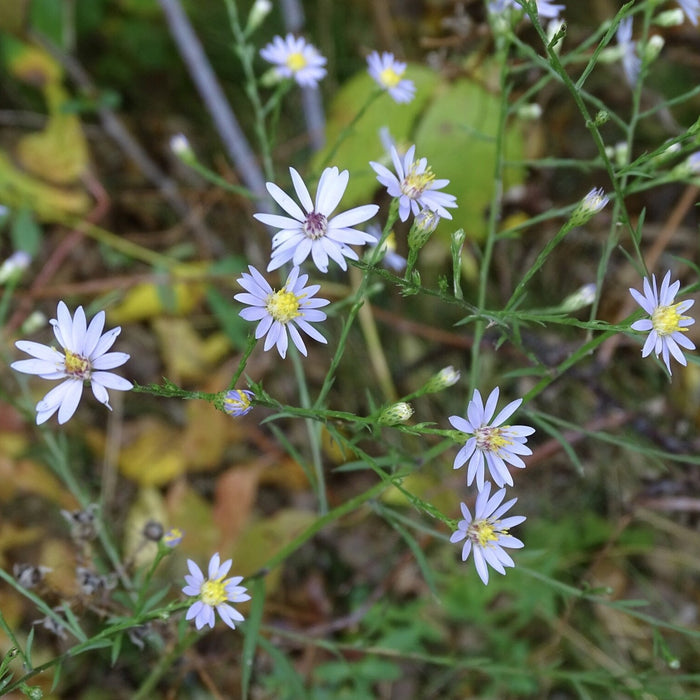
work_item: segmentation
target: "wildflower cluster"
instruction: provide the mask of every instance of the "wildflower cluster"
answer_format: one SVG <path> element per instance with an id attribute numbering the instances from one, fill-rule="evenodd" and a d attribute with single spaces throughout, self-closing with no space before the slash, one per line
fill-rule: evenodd
<path id="1" fill-rule="evenodd" d="M 324 345 L 330 341 L 319 329 L 327 319 L 330 300 L 321 296 L 322 284 L 315 279 L 336 267 L 344 274 L 353 263 L 367 271 L 363 286 L 382 258 L 393 271 L 407 270 L 404 280 L 382 270 L 382 274 L 402 285 L 408 294 L 418 254 L 443 219 L 451 222 L 458 198 L 446 191 L 451 181 L 437 176 L 426 157 L 418 157 L 416 143 L 404 149 L 392 143 L 385 163 L 367 160 L 364 167 L 386 191 L 391 203 L 380 227 L 374 220 L 382 214 L 382 207 L 369 201 L 349 208 L 340 207 L 350 184 L 350 172 L 332 164 L 320 170 L 318 180 L 309 185 L 295 168 L 289 166 L 290 192 L 271 180 L 264 186 L 281 213 L 255 212 L 252 218 L 273 230 L 265 271 L 275 278 L 270 281 L 252 264 L 236 279 L 241 290 L 233 295 L 240 318 L 256 325 L 250 332 L 250 352 L 262 342 L 262 352 L 275 351 L 283 361 L 290 351 L 295 361 L 309 355 L 308 339 Z M 462 561 L 472 556 L 479 579 L 488 585 L 491 568 L 501 574 L 516 564 L 507 551 L 525 546 L 510 530 L 526 521 L 526 516 L 508 514 L 518 498 L 506 498 L 508 487 L 514 487 L 513 471 L 526 468 L 525 458 L 533 454 L 527 440 L 536 432 L 532 426 L 509 422 L 524 403 L 520 397 L 498 408 L 502 390 L 496 385 L 484 400 L 479 389 L 474 387 L 464 415 L 448 416 L 452 430 L 437 430 L 459 444 L 452 467 L 456 470 L 466 465 L 466 486 L 475 488 L 474 509 L 460 501 L 461 518 L 449 541 L 462 544 Z M 109 392 L 134 389 L 132 381 L 110 371 L 127 364 L 130 354 L 110 351 L 122 330 L 119 326 L 105 332 L 106 312 L 100 309 L 89 323 L 82 305 L 72 314 L 64 301 L 58 301 L 56 317 L 50 321 L 58 348 L 28 340 L 17 340 L 16 347 L 31 357 L 11 363 L 13 370 L 60 383 L 49 390 L 35 406 L 37 425 L 44 424 L 55 415 L 62 426 L 76 414 L 85 387 L 89 385 L 96 400 L 111 410 Z M 654 273 L 643 281 L 643 291 L 628 290 L 648 317 L 634 320 L 628 329 L 648 334 L 641 351 L 643 358 L 655 353 L 671 376 L 671 357 L 684 366 L 688 363 L 683 351 L 696 349 L 686 333 L 695 320 L 686 314 L 694 300 L 675 301 L 681 285 L 667 271 L 659 287 Z M 235 606 L 251 600 L 241 576 L 228 577 L 233 560 L 222 561 L 218 551 L 209 560 L 206 574 L 189 558 L 182 593 L 188 597 L 186 619 L 193 621 L 197 630 L 214 627 L 217 614 L 232 630 L 245 618 Z M 259 52 L 284 88 L 294 84 L 313 90 L 326 74 L 326 58 L 302 38 L 290 34 L 276 37 Z M 403 429 L 416 413 L 407 399 L 457 386 L 462 376 L 450 365 L 429 379 L 418 392 L 374 411 L 362 427 Z M 400 105 L 412 102 L 417 86 L 407 76 L 408 66 L 389 53 L 371 52 L 367 58 L 367 71 L 380 90 Z M 233 418 L 242 418 L 267 399 L 251 380 L 249 390 L 234 387 L 247 363 L 246 354 L 229 388 L 207 397 L 217 408 Z M 607 55 L 619 61 L 630 86 L 637 85 L 647 58 L 633 38 L 632 16 L 621 19 L 616 30 L 617 46 Z M 561 232 L 582 225 L 606 207 L 613 195 L 596 186 L 574 207 Z M 116 578 L 79 566 L 77 584 L 84 596 L 103 595 L 116 585 Z M 182 542 L 182 531 L 155 523 L 145 535 L 163 556 Z M 94 513 L 89 509 L 67 514 L 75 541 L 96 537 Z M 0 283 L 15 280 L 31 263 L 31 257 L 17 253 L 0 266 Z M 48 569 L 28 565 L 18 568 L 14 576 L 28 589 L 40 584 Z M 587 285 L 557 310 L 575 310 L 596 299 L 596 287 Z M 411 220 L 405 242 L 409 252 L 406 261 L 395 252 L 394 224 Z M 566 6 L 538 0 L 535 7 L 540 18 L 558 21 Z M 524 5 L 514 0 L 494 0 L 488 4 L 489 13 L 519 13 Z M 184 162 L 195 163 L 195 154 L 184 136 L 176 136 L 171 146 Z M 248 25 L 252 32 L 270 10 L 269 3 L 257 1 L 249 14 Z M 679 4 L 688 20 L 697 25 L 700 0 L 687 0 Z M 459 260 L 466 233 L 454 233 L 455 290 L 458 286 Z M 611 152 L 620 168 L 630 161 L 627 143 Z M 700 171 L 696 153 L 684 163 L 685 175 Z M 350 314 L 359 314 L 365 289 L 362 285 Z M 194 397 L 183 389 L 178 396 Z"/>

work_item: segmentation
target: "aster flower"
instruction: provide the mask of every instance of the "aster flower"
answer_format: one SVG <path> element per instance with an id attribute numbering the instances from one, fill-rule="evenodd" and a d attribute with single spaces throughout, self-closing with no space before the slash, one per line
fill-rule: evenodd
<path id="1" fill-rule="evenodd" d="M 700 15 L 700 0 L 678 0 L 680 6 L 690 22 L 697 27 L 698 24 L 698 18 Z"/>
<path id="2" fill-rule="evenodd" d="M 330 218 L 340 201 L 348 185 L 349 175 L 347 170 L 340 172 L 336 166 L 324 170 L 320 177 L 314 203 L 302 178 L 294 168 L 289 168 L 295 191 L 303 209 L 277 185 L 268 181 L 267 189 L 271 196 L 290 217 L 261 213 L 254 214 L 254 218 L 266 224 L 281 229 L 273 236 L 271 260 L 268 266 L 269 272 L 290 261 L 297 267 L 311 254 L 314 263 L 321 272 L 327 273 L 329 258 L 335 261 L 343 270 L 347 269 L 346 257 L 357 261 L 358 255 L 348 246 L 365 244 L 373 240 L 372 236 L 353 227 L 372 218 L 377 213 L 379 206 L 371 204 L 355 207 Z"/>
<path id="3" fill-rule="evenodd" d="M 239 585 L 244 578 L 240 576 L 224 579 L 233 564 L 231 559 L 221 563 L 219 554 L 215 553 L 211 558 L 208 567 L 208 578 L 205 578 L 202 572 L 195 562 L 189 559 L 187 562 L 190 574 L 185 576 L 186 585 L 181 591 L 187 596 L 197 596 L 197 600 L 190 606 L 186 615 L 187 621 L 194 618 L 196 627 L 199 631 L 205 624 L 213 629 L 215 622 L 214 609 L 226 625 L 235 630 L 235 622 L 244 621 L 243 615 L 227 603 L 240 603 L 250 600 L 250 596 L 246 592 L 247 588 Z"/>
<path id="4" fill-rule="evenodd" d="M 457 454 L 454 463 L 454 469 L 458 469 L 468 461 L 467 485 L 471 484 L 476 476 L 477 486 L 479 492 L 484 488 L 485 464 L 496 484 L 501 488 L 504 484 L 513 485 L 513 480 L 506 463 L 519 468 L 524 468 L 525 464 L 518 455 L 530 455 L 531 451 L 525 444 L 528 436 L 535 432 L 534 428 L 522 425 L 502 425 L 517 409 L 522 404 L 522 399 L 513 400 L 494 417 L 499 395 L 499 388 L 495 387 L 484 404 L 480 393 L 477 389 L 467 407 L 467 419 L 452 415 L 448 420 L 455 429 L 471 435 Z"/>
<path id="5" fill-rule="evenodd" d="M 402 78 L 406 68 L 406 63 L 395 60 L 394 55 L 389 52 L 384 52 L 380 55 L 376 50 L 367 57 L 368 70 L 369 74 L 382 89 L 387 91 L 393 100 L 398 103 L 408 103 L 415 97 L 415 84 L 410 80 Z"/>
<path id="6" fill-rule="evenodd" d="M 306 357 L 306 348 L 298 329 L 302 330 L 313 339 L 325 344 L 327 340 L 309 323 L 324 321 L 327 315 L 317 309 L 330 303 L 327 299 L 313 298 L 320 288 L 320 285 L 305 286 L 309 275 L 301 275 L 298 267 L 293 267 L 283 287 L 276 292 L 255 268 L 249 266 L 250 274 L 244 272 L 238 282 L 247 292 L 235 295 L 235 299 L 249 306 L 240 312 L 240 316 L 249 321 L 259 321 L 254 338 L 259 339 L 266 335 L 264 350 L 268 351 L 275 344 L 281 357 L 285 358 L 288 345 L 288 332 L 299 351 Z"/>
<path id="7" fill-rule="evenodd" d="M 228 390 L 223 397 L 223 408 L 226 413 L 234 417 L 244 416 L 252 410 L 251 400 L 255 397 L 254 393 L 248 390 Z"/>
<path id="8" fill-rule="evenodd" d="M 661 354 L 668 370 L 671 375 L 670 354 L 682 365 L 686 366 L 687 362 L 680 347 L 690 350 L 696 349 L 694 343 L 684 335 L 695 320 L 682 314 L 694 305 L 694 299 L 672 304 L 680 286 L 680 280 L 670 284 L 670 270 L 663 278 L 660 290 L 658 290 L 655 275 L 652 275 L 651 282 L 645 277 L 643 285 L 643 294 L 632 288 L 628 289 L 635 300 L 651 318 L 635 321 L 631 326 L 633 330 L 649 332 L 642 350 L 642 357 L 647 357 L 653 351 L 657 357 Z"/>
<path id="9" fill-rule="evenodd" d="M 505 574 L 505 567 L 515 567 L 512 559 L 503 548 L 523 548 L 523 542 L 509 534 L 509 529 L 526 521 L 526 516 L 512 516 L 500 519 L 517 501 L 517 497 L 501 504 L 507 491 L 503 488 L 490 497 L 491 482 L 487 482 L 477 496 L 474 519 L 467 505 L 461 502 L 461 509 L 464 519 L 459 521 L 458 528 L 451 536 L 450 542 L 456 543 L 466 539 L 462 551 L 462 560 L 466 561 L 472 551 L 474 562 L 478 574 L 484 584 L 488 584 L 490 566 L 501 574 Z"/>
<path id="10" fill-rule="evenodd" d="M 536 0 L 537 12 L 539 17 L 551 19 L 557 19 L 561 11 L 565 9 L 564 5 L 553 4 L 550 0 Z M 489 12 L 496 14 L 501 13 L 510 8 L 518 10 L 523 9 L 521 5 L 513 0 L 492 0 L 489 4 Z"/>
<path id="11" fill-rule="evenodd" d="M 309 44 L 301 37 L 295 38 L 290 32 L 284 39 L 280 36 L 275 36 L 272 41 L 259 52 L 262 58 L 275 65 L 276 73 L 283 78 L 293 78 L 299 86 L 315 88 L 318 82 L 326 75 L 326 69 L 322 67 L 328 62 L 313 45 Z"/>
<path id="12" fill-rule="evenodd" d="M 401 159 L 395 147 L 391 147 L 391 157 L 396 171 L 396 175 L 379 163 L 370 162 L 371 167 L 375 170 L 379 182 L 386 187 L 388 192 L 391 197 L 399 198 L 399 216 L 402 221 L 407 221 L 410 212 L 417 216 L 422 209 L 428 209 L 443 218 L 452 219 L 451 215 L 445 207 L 453 208 L 457 206 L 455 196 L 439 191 L 450 183 L 448 179 L 436 179 L 425 158 L 414 160 L 416 145 L 412 145 Z"/>
<path id="13" fill-rule="evenodd" d="M 11 367 L 17 371 L 37 375 L 44 379 L 52 380 L 65 379 L 62 383 L 50 390 L 37 405 L 37 424 L 43 424 L 58 410 L 58 424 L 64 424 L 72 417 L 81 399 L 84 383 L 89 382 L 96 399 L 111 410 L 107 388 L 122 391 L 130 390 L 134 386 L 131 382 L 107 370 L 121 366 L 129 359 L 130 355 L 120 352 L 107 353 L 121 331 L 120 326 L 102 334 L 105 321 L 105 311 L 100 311 L 87 326 L 84 310 L 80 305 L 73 318 L 64 302 L 60 301 L 57 308 L 57 319 L 50 320 L 56 338 L 63 351 L 32 341 L 16 341 L 15 346 L 35 359 L 22 360 L 12 363 Z"/>
<path id="14" fill-rule="evenodd" d="M 626 17 L 620 21 L 616 34 L 618 45 L 621 51 L 621 58 L 624 72 L 628 82 L 631 86 L 635 85 L 638 79 L 641 66 L 641 60 L 637 53 L 636 44 L 632 39 L 632 31 L 633 21 L 632 17 Z"/>

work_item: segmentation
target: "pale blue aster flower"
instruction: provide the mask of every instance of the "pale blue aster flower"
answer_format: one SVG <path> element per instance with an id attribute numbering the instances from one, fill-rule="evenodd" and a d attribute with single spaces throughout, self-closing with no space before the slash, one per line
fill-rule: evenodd
<path id="1" fill-rule="evenodd" d="M 700 0 L 678 0 L 680 6 L 690 22 L 697 27 L 698 24 L 698 19 L 700 15 Z"/>
<path id="2" fill-rule="evenodd" d="M 200 630 L 204 625 L 214 628 L 216 611 L 225 624 L 235 630 L 235 623 L 244 620 L 244 616 L 228 603 L 240 603 L 250 600 L 250 596 L 246 593 L 247 588 L 239 585 L 244 578 L 240 576 L 225 579 L 232 563 L 231 559 L 221 563 L 219 554 L 215 553 L 211 558 L 208 567 L 208 574 L 206 578 L 195 562 L 188 558 L 189 575 L 185 575 L 186 586 L 182 590 L 185 595 L 198 597 L 187 610 L 186 620 L 194 619 L 196 628 Z"/>
<path id="3" fill-rule="evenodd" d="M 317 84 L 326 74 L 326 70 L 323 66 L 327 63 L 326 58 L 322 56 L 314 46 L 308 43 L 302 37 L 296 38 L 289 32 L 284 39 L 280 36 L 275 36 L 272 41 L 259 52 L 262 58 L 273 64 L 278 75 L 283 78 L 293 78 L 299 86 L 315 88 Z"/>
<path id="4" fill-rule="evenodd" d="M 429 166 L 426 158 L 414 159 L 416 146 L 412 145 L 402 158 L 394 147 L 391 148 L 391 157 L 397 174 L 393 173 L 380 163 L 370 161 L 370 166 L 375 170 L 379 182 L 386 187 L 389 195 L 399 199 L 399 219 L 406 222 L 411 212 L 417 216 L 422 209 L 428 209 L 445 219 L 453 219 L 447 208 L 457 208 L 456 196 L 439 191 L 450 183 L 448 179 L 437 179 Z"/>
<path id="5" fill-rule="evenodd" d="M 672 304 L 680 286 L 680 280 L 670 284 L 670 269 L 663 278 L 660 291 L 657 287 L 656 276 L 652 275 L 651 282 L 645 277 L 643 284 L 643 294 L 632 288 L 628 289 L 632 296 L 651 318 L 639 320 L 632 324 L 631 329 L 649 333 L 642 350 L 642 357 L 646 357 L 653 351 L 657 357 L 661 355 L 668 370 L 671 375 L 670 354 L 682 365 L 686 366 L 687 362 L 681 349 L 695 350 L 695 344 L 686 337 L 688 327 L 695 323 L 694 318 L 681 315 L 694 305 L 694 299 Z"/>
<path id="6" fill-rule="evenodd" d="M 526 516 L 516 516 L 502 517 L 517 501 L 517 497 L 502 504 L 506 491 L 502 488 L 490 497 L 491 483 L 487 482 L 477 496 L 474 518 L 465 503 L 461 503 L 461 509 L 464 519 L 459 521 L 458 528 L 451 536 L 450 542 L 457 543 L 466 540 L 462 550 L 462 560 L 466 561 L 472 552 L 476 571 L 485 585 L 489 582 L 489 566 L 501 574 L 505 574 L 505 567 L 515 567 L 514 561 L 503 549 L 518 549 L 524 546 L 522 541 L 509 534 L 509 530 L 525 521 Z"/>
<path id="7" fill-rule="evenodd" d="M 403 78 L 406 68 L 406 63 L 397 61 L 392 53 L 384 52 L 380 55 L 376 50 L 367 56 L 368 71 L 370 75 L 381 88 L 387 91 L 394 101 L 398 103 L 408 103 L 414 98 L 416 89 L 413 81 Z"/>
<path id="8" fill-rule="evenodd" d="M 281 357 L 285 358 L 288 346 L 288 333 L 299 351 L 306 356 L 307 351 L 299 331 L 301 330 L 315 340 L 325 344 L 327 340 L 309 324 L 326 320 L 326 314 L 317 309 L 330 303 L 327 299 L 313 297 L 320 290 L 320 285 L 305 286 L 309 275 L 300 275 L 299 267 L 293 267 L 283 287 L 276 292 L 255 268 L 249 266 L 250 274 L 244 272 L 238 282 L 247 292 L 234 295 L 236 300 L 249 306 L 240 312 L 241 317 L 249 321 L 259 321 L 255 333 L 256 340 L 266 336 L 264 347 L 265 352 L 276 346 Z"/>
<path id="9" fill-rule="evenodd" d="M 57 319 L 50 320 L 56 338 L 63 351 L 35 342 L 22 340 L 15 342 L 15 346 L 35 359 L 15 361 L 10 366 L 17 371 L 37 375 L 43 379 L 54 380 L 65 379 L 62 383 L 50 390 L 37 405 L 37 424 L 42 424 L 58 411 L 58 423 L 63 424 L 72 417 L 80 401 L 85 381 L 89 382 L 96 399 L 111 410 L 107 388 L 126 392 L 134 387 L 131 382 L 111 372 L 105 371 L 121 366 L 129 360 L 130 355 L 120 352 L 108 352 L 121 331 L 120 326 L 102 334 L 105 321 L 105 311 L 99 311 L 88 325 L 82 306 L 78 307 L 73 318 L 64 302 L 60 301 L 57 308 Z"/>
<path id="10" fill-rule="evenodd" d="M 621 58 L 624 72 L 628 83 L 633 87 L 637 82 L 641 67 L 641 58 L 638 56 L 636 43 L 632 39 L 632 35 L 633 21 L 632 17 L 626 17 L 620 21 L 616 33 L 617 42 L 622 54 Z"/>
<path id="11" fill-rule="evenodd" d="M 531 455 L 531 450 L 525 445 L 528 436 L 535 432 L 534 428 L 522 425 L 501 425 L 521 406 L 522 398 L 512 401 L 494 417 L 500 390 L 496 387 L 489 396 L 485 405 L 478 389 L 474 391 L 474 395 L 467 408 L 467 419 L 452 415 L 448 420 L 454 428 L 470 436 L 455 457 L 454 469 L 461 468 L 468 460 L 467 486 L 476 480 L 478 490 L 482 491 L 485 481 L 485 466 L 489 471 L 491 476 L 500 488 L 505 484 L 513 486 L 513 480 L 506 463 L 521 469 L 526 466 L 519 455 Z"/>
<path id="12" fill-rule="evenodd" d="M 289 216 L 260 213 L 254 214 L 254 218 L 270 226 L 280 229 L 272 238 L 272 251 L 268 271 L 272 271 L 291 261 L 297 267 L 310 255 L 318 270 L 326 274 L 330 258 L 344 270 L 348 269 L 345 257 L 356 261 L 359 257 L 349 246 L 372 242 L 370 234 L 358 230 L 353 227 L 372 218 L 380 208 L 373 204 L 362 205 L 331 216 L 338 205 L 348 185 L 349 175 L 347 170 L 341 171 L 336 167 L 324 169 L 319 181 L 314 202 L 300 174 L 293 168 L 289 168 L 295 192 L 303 209 L 275 183 L 268 182 L 266 186 L 271 196 Z"/>

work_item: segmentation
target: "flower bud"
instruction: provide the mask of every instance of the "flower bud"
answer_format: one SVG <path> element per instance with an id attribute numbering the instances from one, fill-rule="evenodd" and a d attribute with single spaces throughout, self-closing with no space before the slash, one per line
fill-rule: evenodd
<path id="1" fill-rule="evenodd" d="M 3 284 L 12 279 L 18 279 L 21 275 L 29 266 L 31 262 L 31 257 L 27 252 L 19 250 L 15 252 L 0 265 L 0 284 Z"/>
<path id="2" fill-rule="evenodd" d="M 178 546 L 183 539 L 184 533 L 178 528 L 172 528 L 167 531 L 163 537 L 163 544 L 169 548 L 174 548 Z"/>
<path id="3" fill-rule="evenodd" d="M 430 209 L 424 208 L 420 212 L 415 218 L 408 235 L 408 241 L 409 249 L 417 252 L 425 245 L 436 228 L 440 220 L 439 215 Z"/>
<path id="4" fill-rule="evenodd" d="M 185 163 L 195 160 L 194 152 L 186 136 L 181 133 L 179 133 L 171 137 L 170 142 L 170 147 L 175 156 L 176 156 Z"/>
<path id="5" fill-rule="evenodd" d="M 570 312 L 575 311 L 590 305 L 595 299 L 597 286 L 593 283 L 588 284 L 584 285 L 571 295 L 565 298 L 560 307 L 562 311 Z"/>
<path id="6" fill-rule="evenodd" d="M 413 408 L 406 402 L 398 402 L 384 409 L 379 416 L 377 422 L 382 425 L 394 425 L 406 422 L 413 414 Z"/>
<path id="7" fill-rule="evenodd" d="M 461 374 L 459 370 L 455 370 L 453 366 L 447 366 L 431 377 L 425 385 L 423 391 L 425 393 L 436 393 L 454 385 L 459 381 Z"/>
<path id="8" fill-rule="evenodd" d="M 644 45 L 643 52 L 644 57 L 647 63 L 653 62 L 659 55 L 664 45 L 665 41 L 661 35 L 654 34 L 649 38 L 648 42 Z"/>
<path id="9" fill-rule="evenodd" d="M 594 188 L 589 192 L 579 204 L 572 214 L 570 220 L 571 226 L 580 226 L 605 207 L 609 200 L 609 197 L 604 192 L 602 188 Z"/>
<path id="10" fill-rule="evenodd" d="M 229 415 L 235 417 L 243 416 L 250 412 L 253 408 L 251 402 L 256 397 L 253 392 L 246 390 L 231 390 L 224 393 L 222 399 L 222 409 Z"/>
<path id="11" fill-rule="evenodd" d="M 665 11 L 658 14 L 654 19 L 654 23 L 659 26 L 666 27 L 670 27 L 679 26 L 683 24 L 685 20 L 683 11 L 679 8 Z"/>
<path id="12" fill-rule="evenodd" d="M 518 108 L 517 113 L 518 117 L 525 120 L 538 120 L 542 115 L 542 109 L 540 105 L 536 103 L 528 103 Z"/>
<path id="13" fill-rule="evenodd" d="M 272 4 L 271 0 L 255 0 L 248 15 L 246 26 L 246 33 L 251 33 L 260 26 L 272 9 Z"/>

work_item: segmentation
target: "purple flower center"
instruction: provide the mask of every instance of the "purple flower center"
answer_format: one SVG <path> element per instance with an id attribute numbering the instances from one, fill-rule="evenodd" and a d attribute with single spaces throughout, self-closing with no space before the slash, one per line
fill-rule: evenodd
<path id="1" fill-rule="evenodd" d="M 327 220 L 326 216 L 316 211 L 313 211 L 307 214 L 306 219 L 302 225 L 302 229 L 305 235 L 312 240 L 316 240 L 325 236 L 327 229 Z"/>

